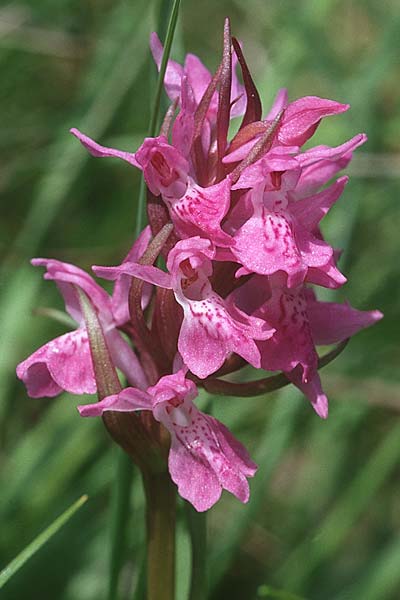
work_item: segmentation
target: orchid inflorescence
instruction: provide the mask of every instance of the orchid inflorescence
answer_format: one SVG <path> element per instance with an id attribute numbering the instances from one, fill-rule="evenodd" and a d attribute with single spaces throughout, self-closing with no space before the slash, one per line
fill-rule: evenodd
<path id="1" fill-rule="evenodd" d="M 131 153 L 103 147 L 76 129 L 70 130 L 94 157 L 119 157 L 142 170 L 148 191 L 148 223 L 119 267 L 92 267 L 97 276 L 115 281 L 111 297 L 80 268 L 52 259 L 33 259 L 33 265 L 46 267 L 45 279 L 54 280 L 63 296 L 67 311 L 77 323 L 77 329 L 47 343 L 19 365 L 16 372 L 32 397 L 55 396 L 64 390 L 76 394 L 100 392 L 100 401 L 78 407 L 81 416 L 102 415 L 112 435 L 140 465 L 151 452 L 142 445 L 167 451 L 169 472 L 181 495 L 202 512 L 218 501 L 223 487 L 245 503 L 249 497 L 248 479 L 257 471 L 247 452 L 220 421 L 200 411 L 194 403 L 198 386 L 217 393 L 241 396 L 259 395 L 290 380 L 307 396 L 319 417 L 327 418 L 329 404 L 320 384 L 316 346 L 339 343 L 381 318 L 380 311 L 361 312 L 348 305 L 317 300 L 315 286 L 336 289 L 347 281 L 336 265 L 339 253 L 324 240 L 319 223 L 344 190 L 348 178 L 342 176 L 327 185 L 351 160 L 352 152 L 367 140 L 363 133 L 336 147 L 318 146 L 302 152 L 301 147 L 311 138 L 322 118 L 346 111 L 350 106 L 310 95 L 288 103 L 286 89 L 279 90 L 270 112 L 263 118 L 261 102 L 239 44 L 230 34 L 229 21 L 225 22 L 223 58 L 213 76 L 195 55 L 187 54 L 183 67 L 170 59 L 163 82 L 171 104 L 157 137 L 146 138 L 137 152 Z M 248 382 L 220 379 L 248 365 L 269 371 L 282 371 L 277 386 L 274 376 Z M 98 386 L 107 362 L 121 371 L 131 387 Z M 164 50 L 156 34 L 151 35 L 151 51 L 159 69 Z M 104 365 L 95 346 L 98 338 L 105 354 Z M 164 259 L 166 270 L 154 265 Z M 123 422 L 125 412 L 136 414 Z M 235 72 L 240 66 L 243 85 Z M 230 133 L 239 121 L 236 133 Z"/>

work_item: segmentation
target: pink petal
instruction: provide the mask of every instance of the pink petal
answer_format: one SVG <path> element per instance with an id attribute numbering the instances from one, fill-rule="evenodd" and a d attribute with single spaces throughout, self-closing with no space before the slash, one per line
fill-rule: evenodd
<path id="1" fill-rule="evenodd" d="M 111 300 L 113 317 L 117 325 L 121 325 L 127 322 L 130 318 L 129 312 L 128 299 L 131 282 L 131 276 L 123 275 L 116 279 Z M 150 226 L 147 226 L 141 233 L 133 245 L 131 249 L 122 263 L 130 262 L 137 263 L 146 250 L 152 236 Z M 143 309 L 147 306 L 150 299 L 151 291 L 151 286 L 145 286 L 143 291 L 142 304 Z"/>
<path id="2" fill-rule="evenodd" d="M 300 367 L 286 373 L 286 376 L 306 395 L 315 411 L 321 418 L 326 419 L 328 416 L 328 400 L 322 389 L 321 381 L 318 372 L 315 372 L 313 376 L 309 381 L 305 382 L 303 380 Z"/>
<path id="3" fill-rule="evenodd" d="M 86 272 L 72 264 L 66 263 L 53 259 L 47 259 L 37 258 L 30 261 L 35 266 L 43 266 L 48 270 L 44 275 L 45 279 L 55 281 L 64 299 L 67 311 L 77 323 L 82 323 L 82 318 L 80 306 L 73 284 L 79 286 L 89 297 L 101 314 L 103 318 L 108 321 L 112 320 L 110 299 L 108 295 Z"/>
<path id="4" fill-rule="evenodd" d="M 140 389 L 147 389 L 148 382 L 141 365 L 135 353 L 127 341 L 122 336 L 119 331 L 115 329 L 110 329 L 106 334 L 106 338 L 113 364 L 120 369 L 127 379 L 130 385 L 134 386 Z"/>
<path id="5" fill-rule="evenodd" d="M 143 171 L 144 177 L 149 188 L 152 193 L 157 196 L 161 193 L 164 198 L 179 198 L 183 196 L 187 188 L 188 180 L 189 163 L 179 150 L 169 144 L 165 136 L 159 136 L 155 138 L 146 138 L 136 153 L 136 158 L 139 165 Z"/>
<path id="6" fill-rule="evenodd" d="M 349 106 L 330 100 L 312 96 L 308 96 L 299 99 L 291 103 L 286 107 L 278 134 L 279 141 L 284 144 L 295 145 L 303 145 L 314 133 L 321 119 L 321 118 L 343 112 L 348 110 Z"/>
<path id="7" fill-rule="evenodd" d="M 95 393 L 96 387 L 89 344 L 86 329 L 81 328 L 57 338 L 51 341 L 36 351 L 27 359 L 17 366 L 17 376 L 25 383 L 29 396 L 34 397 L 54 396 L 64 390 L 74 394 Z"/>
<path id="8" fill-rule="evenodd" d="M 232 252 L 248 271 L 264 275 L 270 275 L 281 270 L 288 274 L 288 286 L 293 287 L 301 284 L 305 277 L 307 270 L 307 265 L 303 262 L 301 254 L 298 248 L 289 214 L 271 212 L 263 206 L 257 206 L 253 216 L 238 230 L 235 236 L 235 244 L 232 248 Z"/>
<path id="9" fill-rule="evenodd" d="M 93 156 L 98 157 L 114 157 L 119 158 L 135 166 L 140 168 L 136 160 L 134 153 L 123 151 L 102 146 L 75 128 L 74 128 L 69 131 L 76 137 L 77 137 L 82 144 Z"/>
<path id="10" fill-rule="evenodd" d="M 249 488 L 246 477 L 254 476 L 256 465 L 252 462 L 243 446 L 233 438 L 223 425 L 213 418 L 205 415 L 193 407 L 191 422 L 186 426 L 173 425 L 169 423 L 164 423 L 171 432 L 172 441 L 169 458 L 169 468 L 172 479 L 178 486 L 178 490 L 181 496 L 191 502 L 197 511 L 205 511 L 215 504 L 220 497 L 222 489 L 226 489 L 236 496 L 241 502 L 247 502 L 249 497 Z"/>
<path id="11" fill-rule="evenodd" d="M 360 311 L 353 308 L 347 303 L 343 304 L 315 301 L 308 303 L 308 312 L 311 330 L 314 340 L 317 345 L 326 345 L 336 343 L 346 339 L 363 329 L 372 325 L 383 317 L 382 313 L 378 310 L 368 311 Z"/>
<path id="12" fill-rule="evenodd" d="M 101 401 L 85 405 L 78 406 L 78 410 L 81 416 L 85 417 L 100 416 L 106 411 L 110 410 L 120 412 L 131 412 L 141 410 L 151 410 L 151 399 L 147 393 L 133 388 L 126 388 L 119 393 L 119 394 L 108 396 Z"/>
<path id="13" fill-rule="evenodd" d="M 181 65 L 172 60 L 168 60 L 167 67 L 164 79 L 164 85 L 167 95 L 171 100 L 175 100 L 175 98 L 179 98 L 181 89 L 181 80 L 183 73 L 183 69 Z M 153 57 L 158 69 L 160 69 L 163 53 L 163 47 L 156 32 L 153 32 L 150 37 L 150 47 Z"/>
<path id="14" fill-rule="evenodd" d="M 305 378 L 317 368 L 317 356 L 308 321 L 306 298 L 300 291 L 293 291 L 278 287 L 273 289 L 271 299 L 265 303 L 261 310 L 257 311 L 257 315 L 264 316 L 276 330 L 273 336 L 266 341 L 257 342 L 261 355 L 261 362 L 262 368 L 272 371 L 278 370 L 291 371 L 300 364 Z"/>
<path id="15" fill-rule="evenodd" d="M 215 295 L 204 300 L 183 302 L 178 296 L 177 299 L 184 308 L 184 319 L 182 324 L 178 342 L 178 349 L 188 368 L 200 378 L 204 378 L 218 370 L 231 352 L 236 352 L 256 368 L 260 366 L 260 355 L 253 338 L 258 339 L 269 337 L 272 333 L 260 319 L 254 320 L 238 310 L 233 317 L 227 310 L 222 299 Z M 235 319 L 239 312 L 242 320 Z"/>
<path id="16" fill-rule="evenodd" d="M 313 231 L 332 206 L 337 200 L 343 192 L 344 188 L 348 181 L 348 177 L 341 177 L 336 182 L 326 189 L 313 196 L 294 202 L 291 207 L 292 214 L 297 217 L 304 227 L 308 230 Z"/>
<path id="17" fill-rule="evenodd" d="M 187 54 L 185 59 L 184 68 L 184 72 L 189 81 L 194 94 L 195 102 L 197 106 L 199 104 L 211 80 L 211 74 L 207 68 L 203 64 L 198 57 L 192 54 Z"/>
<path id="18" fill-rule="evenodd" d="M 171 287 L 171 276 L 156 267 L 149 265 L 142 265 L 131 262 L 125 262 L 120 265 L 113 267 L 93 266 L 92 268 L 96 275 L 105 279 L 112 280 L 116 280 L 123 275 L 127 275 L 141 279 L 149 283 L 165 288 L 170 289 Z"/>
<path id="19" fill-rule="evenodd" d="M 269 113 L 267 115 L 264 120 L 273 121 L 277 117 L 280 111 L 284 109 L 287 105 L 288 101 L 288 93 L 286 88 L 279 89 Z"/>
<path id="20" fill-rule="evenodd" d="M 206 188 L 202 188 L 193 182 L 190 183 L 184 196 L 179 199 L 175 199 L 165 198 L 168 205 L 172 221 L 173 221 L 177 231 L 180 236 L 186 238 L 201 234 L 205 235 L 216 244 L 228 247 L 233 244 L 232 238 L 222 230 L 220 224 L 225 215 L 226 215 L 230 205 L 230 189 L 231 183 L 229 177 L 217 184 Z"/>

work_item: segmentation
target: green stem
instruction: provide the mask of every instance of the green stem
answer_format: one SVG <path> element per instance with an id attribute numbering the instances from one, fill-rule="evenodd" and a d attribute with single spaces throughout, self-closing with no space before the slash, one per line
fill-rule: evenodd
<path id="1" fill-rule="evenodd" d="M 207 527 L 206 512 L 198 513 L 190 504 L 185 503 L 186 512 L 191 541 L 192 569 L 191 582 L 189 600 L 202 600 L 206 599 L 208 595 L 207 568 L 207 560 L 206 556 L 207 550 Z"/>
<path id="2" fill-rule="evenodd" d="M 176 490 L 167 470 L 155 473 L 143 473 L 143 479 L 146 498 L 147 555 L 147 600 L 174 600 L 175 596 L 175 535 L 176 513 Z"/>
<path id="3" fill-rule="evenodd" d="M 178 16 L 180 4 L 180 0 L 174 0 L 170 16 L 168 23 L 163 54 L 155 91 L 153 104 L 148 131 L 148 137 L 155 137 L 159 124 L 159 120 L 160 106 L 164 80 L 165 74 L 170 53 Z M 146 190 L 146 185 L 142 176 L 140 187 L 138 202 L 136 212 L 136 222 L 135 231 L 137 237 L 144 226 L 145 219 L 144 210 L 145 206 Z M 164 13 L 165 15 L 166 9 L 170 5 L 170 0 L 163 0 L 161 7 L 160 19 Z"/>
<path id="4" fill-rule="evenodd" d="M 116 458 L 117 473 L 113 490 L 112 504 L 111 513 L 112 517 L 111 528 L 111 547 L 109 573 L 108 600 L 116 600 L 118 597 L 118 586 L 119 576 L 125 557 L 126 543 L 127 515 L 129 515 L 129 510 L 131 494 L 131 488 L 133 477 L 133 464 L 131 458 L 119 446 L 116 450 L 118 454 Z"/>

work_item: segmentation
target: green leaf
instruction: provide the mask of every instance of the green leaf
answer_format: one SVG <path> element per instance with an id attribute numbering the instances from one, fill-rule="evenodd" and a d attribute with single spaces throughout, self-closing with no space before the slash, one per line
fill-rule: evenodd
<path id="1" fill-rule="evenodd" d="M 4 586 L 9 579 L 49 540 L 54 536 L 61 527 L 71 519 L 71 518 L 88 499 L 88 495 L 83 495 L 48 527 L 40 534 L 19 554 L 0 572 L 0 589 Z"/>

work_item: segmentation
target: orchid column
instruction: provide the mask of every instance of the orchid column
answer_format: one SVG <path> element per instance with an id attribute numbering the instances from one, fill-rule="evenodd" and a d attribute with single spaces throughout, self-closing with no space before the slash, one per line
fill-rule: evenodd
<path id="1" fill-rule="evenodd" d="M 218 420 L 196 408 L 198 389 L 243 397 L 263 394 L 292 382 L 305 394 L 315 412 L 324 419 L 328 417 L 328 401 L 321 384 L 319 368 L 334 358 L 353 334 L 381 318 L 380 311 L 361 312 L 346 304 L 320 302 L 317 296 L 318 287 L 337 289 L 347 281 L 336 265 L 340 253 L 324 239 L 319 223 L 342 194 L 348 177 L 335 177 L 348 164 L 355 149 L 367 140 L 362 133 L 336 147 L 320 146 L 304 151 L 301 147 L 312 137 L 322 118 L 340 114 L 350 106 L 311 95 L 289 103 L 286 90 L 279 90 L 270 111 L 263 115 L 261 101 L 237 39 L 232 38 L 228 19 L 224 28 L 222 60 L 214 75 L 194 55 L 188 54 L 183 66 L 166 59 L 156 33 L 151 36 L 151 48 L 157 67 L 166 66 L 164 85 L 171 102 L 158 136 L 150 135 L 135 153 L 103 147 L 76 129 L 70 130 L 95 157 L 119 157 L 142 171 L 147 188 L 147 213 L 149 221 L 120 265 L 92 267 L 97 276 L 114 282 L 113 294 L 109 297 L 91 277 L 74 266 L 48 259 L 35 259 L 34 264 L 47 268 L 45 278 L 55 280 L 64 298 L 67 310 L 77 323 L 77 330 L 50 342 L 18 366 L 17 373 L 33 397 L 58 395 L 63 389 L 76 393 L 98 393 L 99 401 L 78 407 L 81 416 L 102 416 L 109 433 L 141 469 L 148 498 L 149 566 L 149 598 L 173 598 L 173 551 L 175 490 L 200 513 L 213 507 L 225 489 L 242 502 L 249 501 L 249 480 L 258 469 L 241 443 Z M 248 365 L 263 372 L 262 377 L 243 384 L 239 375 L 225 378 Z M 324 357 L 317 356 L 318 345 L 340 344 Z M 229 136 L 233 117 L 241 119 L 235 135 Z M 125 376 L 129 387 L 121 387 L 115 368 Z M 264 371 L 281 371 L 278 375 L 266 376 Z M 161 560 L 166 548 L 169 560 Z M 236 72 L 240 66 L 242 85 Z"/>

